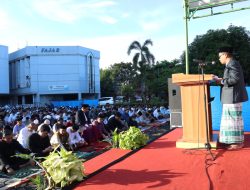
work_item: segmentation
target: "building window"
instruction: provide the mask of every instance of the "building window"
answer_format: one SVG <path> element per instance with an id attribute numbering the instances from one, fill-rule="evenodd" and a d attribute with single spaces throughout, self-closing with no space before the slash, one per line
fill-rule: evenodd
<path id="1" fill-rule="evenodd" d="M 25 104 L 33 104 L 33 95 L 25 95 Z"/>
<path id="2" fill-rule="evenodd" d="M 87 56 L 88 74 L 89 86 L 89 93 L 95 93 L 95 69 L 93 60 L 93 56 L 92 53 L 88 53 L 90 54 Z"/>

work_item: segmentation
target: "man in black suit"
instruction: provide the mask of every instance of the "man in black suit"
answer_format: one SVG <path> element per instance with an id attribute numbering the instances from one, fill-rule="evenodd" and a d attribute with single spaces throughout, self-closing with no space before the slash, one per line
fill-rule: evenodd
<path id="1" fill-rule="evenodd" d="M 89 143 L 91 140 L 92 136 L 92 132 L 90 124 L 91 124 L 91 120 L 89 116 L 89 105 L 87 104 L 83 104 L 80 111 L 79 109 L 76 114 L 76 124 L 79 125 L 79 132 L 80 132 L 82 137 Z"/>
<path id="2" fill-rule="evenodd" d="M 220 133 L 219 142 L 229 145 L 227 149 L 232 150 L 238 149 L 243 147 L 244 139 L 244 130 L 242 114 L 242 103 L 248 100 L 248 95 L 245 86 L 243 72 L 242 68 L 238 61 L 233 58 L 233 49 L 230 47 L 221 47 L 218 53 L 219 60 L 225 67 L 224 71 L 223 78 L 219 78 L 214 75 L 214 79 L 222 86 L 221 93 L 221 101 L 223 105 L 222 117 L 221 118 Z"/>
<path id="3" fill-rule="evenodd" d="M 87 124 L 88 126 L 91 122 L 89 115 L 89 105 L 87 104 L 83 104 L 80 111 L 79 109 L 76 114 L 76 124 L 80 125 L 81 126 L 85 126 Z"/>

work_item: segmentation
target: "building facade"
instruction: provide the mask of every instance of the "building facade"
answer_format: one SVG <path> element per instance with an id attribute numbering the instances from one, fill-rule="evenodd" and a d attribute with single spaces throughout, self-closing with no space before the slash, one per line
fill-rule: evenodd
<path id="1" fill-rule="evenodd" d="M 5 104 L 8 103 L 9 95 L 9 72 L 8 55 L 8 47 L 6 46 L 0 45 L 0 102 L 1 104 Z"/>
<path id="2" fill-rule="evenodd" d="M 32 104 L 39 105 L 50 104 L 50 101 L 79 100 L 86 99 L 97 99 L 100 95 L 100 75 L 99 66 L 100 52 L 98 51 L 78 46 L 28 46 L 24 48 L 9 54 L 9 73 L 11 104 Z"/>

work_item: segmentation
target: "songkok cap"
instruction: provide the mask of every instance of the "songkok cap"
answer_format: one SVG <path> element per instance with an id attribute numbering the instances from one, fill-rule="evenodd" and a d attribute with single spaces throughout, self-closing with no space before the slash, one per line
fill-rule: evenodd
<path id="1" fill-rule="evenodd" d="M 59 121 L 63 121 L 63 119 L 64 118 L 60 117 L 56 120 Z"/>
<path id="2" fill-rule="evenodd" d="M 106 113 L 100 112 L 98 115 L 98 117 L 104 119 L 106 115 L 104 114 Z"/>
<path id="3" fill-rule="evenodd" d="M 232 54 L 233 52 L 233 51 L 232 47 L 226 46 L 219 48 L 218 53 L 223 53 L 221 52 L 228 53 Z"/>
<path id="4" fill-rule="evenodd" d="M 114 113 L 115 116 L 120 118 L 121 117 L 121 113 L 117 111 Z"/>
<path id="5" fill-rule="evenodd" d="M 16 121 L 22 121 L 23 117 L 21 116 L 19 117 L 18 118 L 17 116 Z"/>
<path id="6" fill-rule="evenodd" d="M 82 104 L 82 108 L 88 108 L 90 106 L 87 104 Z"/>
<path id="7" fill-rule="evenodd" d="M 41 132 L 45 132 L 45 131 L 49 133 L 50 133 L 50 128 L 47 124 L 43 124 L 42 126 L 41 124 L 40 130 Z"/>
<path id="8" fill-rule="evenodd" d="M 72 129 L 75 131 L 79 130 L 79 126 L 78 125 L 74 125 L 73 124 Z"/>
<path id="9" fill-rule="evenodd" d="M 59 125 L 59 127 L 58 125 L 59 129 L 67 129 L 67 126 L 63 125 Z"/>
<path id="10" fill-rule="evenodd" d="M 11 130 L 12 132 L 12 129 L 10 125 L 6 125 L 2 128 L 4 128 L 4 130 Z"/>
<path id="11" fill-rule="evenodd" d="M 12 135 L 12 131 L 8 129 L 7 129 L 3 130 L 2 138 L 3 137 L 5 137 L 9 135 Z"/>

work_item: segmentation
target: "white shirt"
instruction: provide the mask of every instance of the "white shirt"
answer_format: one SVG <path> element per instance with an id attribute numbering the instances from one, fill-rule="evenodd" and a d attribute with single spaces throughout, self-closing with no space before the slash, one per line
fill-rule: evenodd
<path id="1" fill-rule="evenodd" d="M 17 140 L 23 147 L 27 149 L 29 148 L 28 141 L 30 135 L 36 132 L 34 131 L 29 131 L 27 127 L 24 127 L 24 128 L 20 130 Z"/>
<path id="2" fill-rule="evenodd" d="M 75 144 L 80 142 L 84 142 L 84 140 L 80 135 L 78 131 L 74 132 L 73 130 L 72 132 L 72 127 L 68 127 L 66 130 L 69 135 L 69 143 L 71 144 Z"/>

